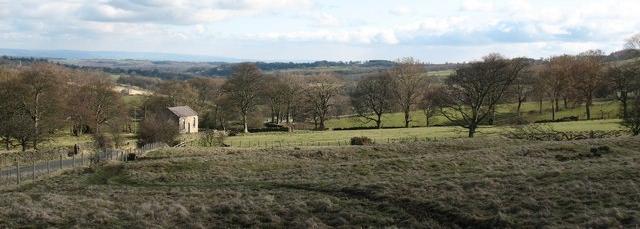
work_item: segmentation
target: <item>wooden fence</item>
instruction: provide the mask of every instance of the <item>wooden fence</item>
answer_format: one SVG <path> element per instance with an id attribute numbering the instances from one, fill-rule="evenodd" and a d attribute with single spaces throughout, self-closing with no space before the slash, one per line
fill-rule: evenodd
<path id="1" fill-rule="evenodd" d="M 163 143 L 152 143 L 137 149 L 129 149 L 125 150 L 119 149 L 108 149 L 91 153 L 81 153 L 74 155 L 59 155 L 57 159 L 34 160 L 25 163 L 17 160 L 9 164 L 4 161 L 0 168 L 0 185 L 5 186 L 16 184 L 16 186 L 27 180 L 36 180 L 41 177 L 45 176 L 49 176 L 63 170 L 73 169 L 92 166 L 97 164 L 102 161 L 119 161 L 128 162 L 130 153 L 138 156 L 151 151 L 168 146 Z"/>

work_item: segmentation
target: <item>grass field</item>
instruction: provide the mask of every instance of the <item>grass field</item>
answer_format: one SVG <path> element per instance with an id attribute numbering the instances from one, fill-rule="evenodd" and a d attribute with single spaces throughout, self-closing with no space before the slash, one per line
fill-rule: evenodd
<path id="1" fill-rule="evenodd" d="M 211 227 L 234 228 L 240 227 L 279 228 L 342 227 L 459 228 L 636 228 L 640 222 L 640 139 L 631 137 L 563 142 L 528 142 L 485 137 L 420 143 L 338 147 L 309 147 L 272 149 L 196 148 L 171 149 L 154 152 L 146 159 L 125 163 L 110 163 L 98 168 L 78 170 L 14 189 L 0 191 L 0 227 L 12 228 L 21 227 L 136 228 L 207 228 Z M 609 147 L 596 155 L 590 152 L 592 147 Z"/>
<path id="2" fill-rule="evenodd" d="M 466 129 L 459 127 L 418 127 L 416 128 L 372 129 L 362 130 L 326 131 L 298 131 L 291 133 L 283 132 L 256 133 L 226 138 L 225 143 L 236 147 L 259 146 L 302 145 L 312 145 L 316 144 L 325 145 L 342 145 L 349 141 L 350 137 L 365 136 L 371 138 L 378 142 L 384 142 L 409 138 L 423 139 L 428 138 L 433 139 L 456 138 L 467 137 Z M 610 119 L 606 120 L 599 120 L 568 122 L 555 123 L 545 124 L 557 130 L 560 131 L 620 130 L 621 126 L 619 124 L 620 120 L 616 119 Z M 504 132 L 513 127 L 490 127 L 486 126 L 479 129 L 477 135 L 482 136 L 493 136 Z"/>
<path id="3" fill-rule="evenodd" d="M 539 104 L 536 102 L 527 102 L 522 105 L 521 111 L 523 119 L 533 122 L 540 120 L 551 120 L 551 104 L 547 102 L 543 103 L 543 113 L 539 114 Z M 592 110 L 592 119 L 613 119 L 617 118 L 619 110 L 619 104 L 614 101 L 599 101 L 594 103 Z M 328 128 L 370 127 L 375 126 L 375 122 L 368 122 L 364 119 L 359 117 L 352 117 L 348 118 L 330 119 L 326 124 Z M 498 124 L 507 123 L 516 117 L 516 104 L 500 105 L 497 110 L 497 116 L 496 121 Z M 400 113 L 391 113 L 383 115 L 383 126 L 392 127 L 399 127 L 404 126 L 404 114 Z M 564 117 L 575 116 L 580 117 L 580 119 L 586 119 L 586 114 L 584 106 L 579 106 L 574 108 L 562 109 L 556 113 L 556 118 L 559 119 Z M 423 111 L 414 111 L 412 114 L 412 126 L 425 126 L 426 121 Z M 442 116 L 437 116 L 432 118 L 430 125 L 441 125 L 450 122 Z"/>

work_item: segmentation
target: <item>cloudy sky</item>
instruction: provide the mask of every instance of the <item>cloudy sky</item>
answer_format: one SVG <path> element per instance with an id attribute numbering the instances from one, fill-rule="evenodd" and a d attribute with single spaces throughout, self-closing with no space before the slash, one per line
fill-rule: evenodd
<path id="1" fill-rule="evenodd" d="M 543 57 L 565 53 L 576 53 L 589 49 L 602 49 L 605 53 L 621 49 L 626 38 L 640 31 L 640 2 L 636 0 L 605 1 L 599 0 L 515 0 L 511 1 L 485 0 L 432 1 L 427 0 L 252 0 L 60 0 L 0 0 L 0 48 L 85 50 L 94 51 L 136 51 L 202 55 L 261 60 L 346 60 L 395 59 L 405 56 L 413 56 L 427 62 L 463 61 L 476 59 L 490 52 L 499 52 L 507 56 Z"/>

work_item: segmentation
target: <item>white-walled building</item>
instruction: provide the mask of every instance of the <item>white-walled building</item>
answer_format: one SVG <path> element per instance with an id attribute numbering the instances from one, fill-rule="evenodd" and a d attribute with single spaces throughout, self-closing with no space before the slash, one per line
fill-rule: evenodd
<path id="1" fill-rule="evenodd" d="M 178 128 L 180 133 L 198 133 L 198 114 L 194 110 L 187 106 L 179 106 L 177 107 L 169 107 L 168 109 L 174 116 L 174 120 L 177 120 Z"/>

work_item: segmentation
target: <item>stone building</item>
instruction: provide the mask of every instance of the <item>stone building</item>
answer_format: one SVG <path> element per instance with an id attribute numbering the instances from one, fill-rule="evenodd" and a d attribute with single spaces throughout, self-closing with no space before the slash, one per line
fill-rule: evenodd
<path id="1" fill-rule="evenodd" d="M 187 106 L 178 106 L 176 107 L 169 107 L 168 109 L 173 115 L 174 120 L 177 121 L 178 129 L 180 133 L 198 133 L 198 114 L 194 110 Z"/>

